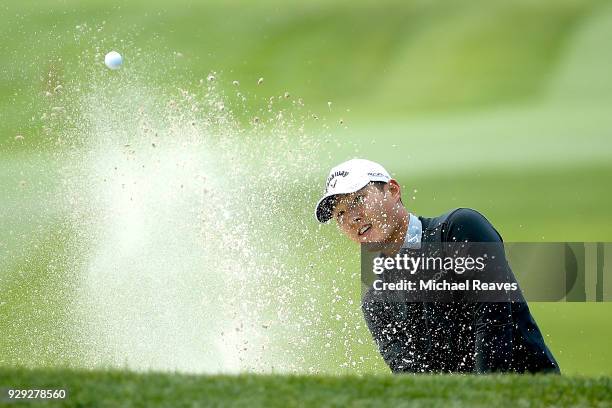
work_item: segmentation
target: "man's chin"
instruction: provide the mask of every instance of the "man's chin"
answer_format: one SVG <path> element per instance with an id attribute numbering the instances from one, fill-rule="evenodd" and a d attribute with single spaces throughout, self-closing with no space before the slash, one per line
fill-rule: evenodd
<path id="1" fill-rule="evenodd" d="M 371 247 L 376 247 L 380 246 L 381 248 L 384 247 L 388 246 L 389 244 L 385 242 L 381 239 L 377 237 L 371 236 L 360 236 L 362 237 L 358 237 L 358 242 L 362 244 L 367 244 L 373 246 Z"/>
<path id="2" fill-rule="evenodd" d="M 375 237 L 374 237 L 369 234 L 365 234 L 357 237 L 358 238 L 358 242 L 366 244 L 371 244 L 379 242 L 379 240 Z"/>
<path id="3" fill-rule="evenodd" d="M 366 237 L 358 236 L 354 238 L 353 241 L 359 244 L 362 244 L 375 245 L 378 243 L 377 240 L 371 240 L 373 239 Z"/>
<path id="4" fill-rule="evenodd" d="M 381 252 L 388 255 L 394 255 L 400 250 L 401 246 L 394 242 L 388 242 L 380 240 L 366 239 L 358 241 L 362 245 L 367 245 L 367 251 L 374 251 Z"/>

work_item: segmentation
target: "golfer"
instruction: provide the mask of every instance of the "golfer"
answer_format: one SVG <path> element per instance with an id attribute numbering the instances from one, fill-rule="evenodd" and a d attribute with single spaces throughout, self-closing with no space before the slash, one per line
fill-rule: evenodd
<path id="1" fill-rule="evenodd" d="M 392 302 L 379 297 L 371 287 L 363 298 L 362 309 L 366 322 L 384 360 L 394 373 L 482 373 L 501 372 L 536 373 L 540 372 L 559 373 L 558 364 L 547 347 L 525 301 L 479 302 Z M 385 255 L 390 256 L 428 243 L 456 242 L 502 243 L 502 237 L 483 215 L 472 209 L 460 208 L 434 218 L 412 215 L 402 203 L 400 186 L 381 165 L 365 159 L 353 159 L 334 167 L 326 180 L 325 193 L 316 206 L 315 214 L 318 221 L 324 223 L 334 218 L 339 228 L 348 238 L 357 243 L 383 243 Z"/>

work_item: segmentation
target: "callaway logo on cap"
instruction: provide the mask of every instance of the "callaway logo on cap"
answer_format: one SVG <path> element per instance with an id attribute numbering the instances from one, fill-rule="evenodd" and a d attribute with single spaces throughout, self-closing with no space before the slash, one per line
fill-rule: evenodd
<path id="1" fill-rule="evenodd" d="M 332 168 L 326 181 L 325 191 L 324 195 L 317 204 L 315 211 L 315 215 L 318 221 L 324 223 L 331 219 L 334 200 L 335 196 L 341 194 L 347 194 L 355 192 L 366 186 L 370 181 L 378 181 L 387 182 L 392 179 L 389 174 L 380 164 L 364 159 L 352 159 Z"/>

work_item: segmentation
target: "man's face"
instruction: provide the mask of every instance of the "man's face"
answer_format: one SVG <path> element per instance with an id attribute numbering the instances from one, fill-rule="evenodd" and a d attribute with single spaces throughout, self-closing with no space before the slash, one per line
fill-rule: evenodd
<path id="1" fill-rule="evenodd" d="M 375 185 L 370 183 L 360 190 L 356 192 L 339 196 L 333 210 L 333 216 L 342 232 L 355 242 L 360 243 L 386 242 L 397 227 L 397 203 L 399 199 L 397 194 L 392 194 L 389 188 L 389 184 L 385 184 L 382 190 Z"/>

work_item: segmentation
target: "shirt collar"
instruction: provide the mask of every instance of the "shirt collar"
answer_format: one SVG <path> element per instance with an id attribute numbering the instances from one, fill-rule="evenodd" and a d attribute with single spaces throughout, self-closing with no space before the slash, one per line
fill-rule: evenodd
<path id="1" fill-rule="evenodd" d="M 415 215 L 408 213 L 409 220 L 404 242 L 401 248 L 416 249 L 420 249 L 421 245 L 422 235 L 422 224 L 419 218 Z"/>

